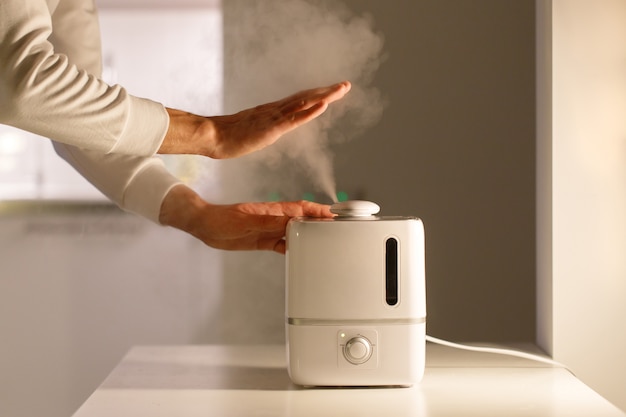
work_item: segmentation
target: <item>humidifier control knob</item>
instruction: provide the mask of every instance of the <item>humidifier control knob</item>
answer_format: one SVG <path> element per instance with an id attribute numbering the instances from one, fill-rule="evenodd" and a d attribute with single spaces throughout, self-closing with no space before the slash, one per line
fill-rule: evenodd
<path id="1" fill-rule="evenodd" d="M 345 357 L 350 363 L 358 365 L 367 362 L 371 357 L 373 348 L 369 340 L 363 336 L 355 336 L 345 343 L 343 351 Z"/>

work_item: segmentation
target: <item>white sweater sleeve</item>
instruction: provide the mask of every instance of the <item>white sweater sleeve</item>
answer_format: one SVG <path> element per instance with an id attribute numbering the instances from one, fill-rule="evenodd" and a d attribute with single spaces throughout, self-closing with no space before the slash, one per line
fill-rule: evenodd
<path id="1" fill-rule="evenodd" d="M 147 158 L 115 153 L 105 154 L 95 151 L 82 149 L 56 142 L 54 146 L 57 153 L 68 162 L 86 179 L 124 210 L 138 214 L 159 224 L 160 207 L 163 199 L 173 186 L 182 183 L 167 171 L 161 159 L 157 157 Z"/>
<path id="2" fill-rule="evenodd" d="M 100 34 L 96 11 L 90 0 L 0 0 L 0 121 L 53 139 L 56 151 L 82 175 L 123 209 L 139 214 L 157 223 L 162 201 L 171 188 L 181 182 L 167 172 L 160 158 L 154 156 L 167 130 L 169 119 L 162 104 L 131 96 L 121 87 L 107 85 L 99 79 L 101 68 Z"/>
<path id="3" fill-rule="evenodd" d="M 0 5 L 0 122 L 48 137 L 54 141 L 107 153 L 112 152 L 151 156 L 159 149 L 167 129 L 168 118 L 164 108 L 161 104 L 129 95 L 121 86 L 109 86 L 98 78 L 99 73 L 80 64 L 95 54 L 99 54 L 99 31 L 95 7 L 91 1 L 61 0 L 54 13 L 60 23 L 53 26 L 53 17 L 46 0 L 1 0 Z M 56 51 L 50 40 L 52 34 L 55 39 L 67 39 L 66 45 L 74 44 L 74 56 Z"/>

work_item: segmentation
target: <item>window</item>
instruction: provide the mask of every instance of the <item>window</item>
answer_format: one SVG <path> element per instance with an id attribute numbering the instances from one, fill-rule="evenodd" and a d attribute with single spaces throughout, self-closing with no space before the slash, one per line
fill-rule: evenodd
<path id="1" fill-rule="evenodd" d="M 161 102 L 167 106 L 205 115 L 220 113 L 222 109 L 223 55 L 222 15 L 218 5 L 204 8 L 170 9 L 100 9 L 103 55 L 103 79 L 112 84 L 120 83 L 132 94 Z M 101 193 L 79 175 L 55 153 L 48 139 L 0 124 L 0 200 L 105 200 Z M 217 170 L 209 158 L 189 156 L 168 156 L 163 158 L 169 170 L 181 179 L 191 184 L 202 174 L 203 188 L 216 186 L 218 178 Z"/>

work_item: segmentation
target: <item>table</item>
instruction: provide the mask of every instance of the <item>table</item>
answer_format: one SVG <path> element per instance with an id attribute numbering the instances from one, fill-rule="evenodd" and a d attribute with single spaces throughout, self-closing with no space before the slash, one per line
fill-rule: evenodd
<path id="1" fill-rule="evenodd" d="M 292 384 L 286 370 L 285 346 L 223 346 L 219 345 L 141 346 L 132 348 L 101 385 L 75 413 L 73 417 L 166 417 L 203 417 L 214 416 L 227 417 L 280 416 L 299 417 L 348 416 L 416 416 L 425 417 L 448 416 L 508 416 L 626 417 L 622 412 L 563 368 L 519 358 L 493 354 L 464 351 L 428 343 L 425 374 L 422 383 L 408 388 L 303 388 Z"/>

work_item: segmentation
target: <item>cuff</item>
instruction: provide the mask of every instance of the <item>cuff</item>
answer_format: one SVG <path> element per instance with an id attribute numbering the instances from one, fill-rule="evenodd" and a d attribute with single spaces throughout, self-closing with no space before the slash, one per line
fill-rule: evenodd
<path id="1" fill-rule="evenodd" d="M 166 135 L 169 124 L 169 116 L 165 108 L 162 104 L 146 99 L 129 96 L 129 104 L 128 117 L 123 131 L 117 142 L 108 153 L 116 153 L 141 156 L 153 156 L 159 149 Z"/>
<path id="2" fill-rule="evenodd" d="M 131 180 L 127 186 L 124 194 L 122 206 L 124 210 L 135 213 L 148 219 L 160 225 L 159 219 L 160 211 L 163 200 L 170 190 L 175 186 L 182 183 L 181 181 L 169 173 L 160 159 L 155 158 L 138 172 Z"/>

